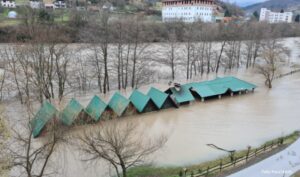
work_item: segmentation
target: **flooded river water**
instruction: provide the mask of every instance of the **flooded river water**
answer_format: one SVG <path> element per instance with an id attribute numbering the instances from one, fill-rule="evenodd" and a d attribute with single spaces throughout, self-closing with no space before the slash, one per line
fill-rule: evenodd
<path id="1" fill-rule="evenodd" d="M 268 140 L 278 137 L 282 135 L 286 135 L 296 130 L 300 130 L 300 73 L 285 77 L 274 81 L 274 88 L 270 90 L 266 88 L 262 77 L 253 71 L 248 72 L 228 73 L 225 75 L 232 75 L 253 83 L 259 87 L 252 93 L 208 101 L 203 103 L 199 101 L 193 103 L 176 109 L 172 109 L 141 115 L 131 117 L 151 135 L 155 136 L 165 132 L 168 136 L 168 141 L 163 149 L 152 157 L 154 164 L 160 166 L 184 166 L 198 163 L 218 158 L 227 154 L 211 148 L 206 145 L 211 143 L 230 150 L 234 149 L 237 150 L 244 149 L 248 146 L 257 146 Z M 57 176 L 64 177 L 105 177 L 109 176 L 110 171 L 108 167 L 105 163 L 90 164 L 83 162 L 77 150 L 72 147 L 63 147 L 58 153 L 56 157 L 55 164 L 62 169 Z M 290 62 L 299 63 L 299 50 L 294 50 Z M 93 96 L 92 94 L 87 97 L 75 97 L 85 106 Z M 10 107 L 7 114 L 17 114 L 14 107 Z M 287 42 L 287 46 L 291 47 L 294 43 Z M 146 91 L 150 87 L 141 88 L 142 91 Z M 165 84 L 158 87 L 167 88 Z M 210 76 L 211 79 L 216 76 Z"/>
<path id="2" fill-rule="evenodd" d="M 275 81 L 273 90 L 266 89 L 260 76 L 251 72 L 244 74 L 231 74 L 237 75 L 241 78 L 259 85 L 256 91 L 252 93 L 208 101 L 203 103 L 199 101 L 177 109 L 171 109 L 158 112 L 135 116 L 133 118 L 151 134 L 155 136 L 161 133 L 168 133 L 169 139 L 164 149 L 153 156 L 153 161 L 155 165 L 164 166 L 182 166 L 194 164 L 221 157 L 227 154 L 211 148 L 206 145 L 212 143 L 227 149 L 245 149 L 248 145 L 257 146 L 268 140 L 278 137 L 282 135 L 286 135 L 296 130 L 300 130 L 300 74 L 295 74 Z M 60 176 L 82 176 L 91 177 L 108 176 L 109 171 L 107 167 L 104 163 L 93 165 L 81 162 L 77 151 L 69 148 L 61 153 L 64 158 L 59 162 L 64 166 L 64 170 Z"/>

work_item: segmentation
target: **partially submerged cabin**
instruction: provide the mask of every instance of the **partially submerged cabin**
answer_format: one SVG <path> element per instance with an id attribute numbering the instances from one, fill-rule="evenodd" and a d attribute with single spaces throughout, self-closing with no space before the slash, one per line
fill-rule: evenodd
<path id="1" fill-rule="evenodd" d="M 195 99 L 192 94 L 189 88 L 190 88 L 190 85 L 188 84 L 184 85 L 181 85 L 180 88 L 178 88 L 172 87 L 165 91 L 165 93 L 169 94 L 169 95 L 173 96 L 177 104 L 181 105 L 188 104 L 193 101 L 195 100 Z"/>
<path id="2" fill-rule="evenodd" d="M 47 131 L 47 128 L 50 123 L 55 123 L 58 111 L 57 110 L 52 104 L 47 101 L 45 101 L 37 113 L 34 118 L 30 123 L 32 130 L 33 137 L 35 138 Z"/>
<path id="3" fill-rule="evenodd" d="M 223 84 L 229 88 L 232 92 L 237 93 L 243 93 L 251 91 L 253 92 L 256 88 L 257 86 L 253 84 L 237 78 L 235 77 L 226 77 L 222 78 L 217 78 L 222 81 L 219 82 L 223 82 Z"/>
<path id="4" fill-rule="evenodd" d="M 143 113 L 150 112 L 158 110 L 158 108 L 149 96 L 145 95 L 137 90 L 134 90 L 131 95 L 129 99 L 135 107 L 139 113 Z"/>
<path id="5" fill-rule="evenodd" d="M 175 101 L 175 100 L 172 99 L 170 95 L 163 92 L 155 88 L 151 87 L 147 94 L 151 99 L 154 103 L 158 109 L 162 109 L 173 108 L 178 108 L 178 106 Z"/>
<path id="6" fill-rule="evenodd" d="M 250 91 L 254 91 L 256 87 L 255 85 L 242 80 L 238 79 L 234 77 L 225 77 L 223 78 L 218 78 L 214 79 L 214 80 L 201 82 L 192 84 L 192 86 L 190 89 L 195 98 L 199 98 L 203 101 L 206 99 L 218 97 L 219 98 L 223 97 L 221 96 L 229 95 L 233 96 L 233 95 L 238 93 L 239 94 L 244 93 Z"/>
<path id="7" fill-rule="evenodd" d="M 89 103 L 85 110 L 86 113 L 96 122 L 97 122 L 101 119 L 105 120 L 108 119 L 109 119 L 109 114 L 108 105 L 97 96 L 94 96 L 90 102 Z"/>
<path id="8" fill-rule="evenodd" d="M 120 94 L 121 93 L 116 92 L 110 100 L 108 105 L 109 107 L 112 111 L 112 118 L 117 117 L 125 116 L 130 115 L 132 115 L 136 113 L 137 112 L 136 109 L 130 101 L 131 100 L 129 100 Z"/>
<path id="9" fill-rule="evenodd" d="M 68 126 L 75 125 L 80 125 L 82 124 L 91 122 L 93 120 L 88 116 L 89 115 L 85 113 L 84 108 L 78 101 L 73 98 L 72 98 L 70 102 L 68 104 L 63 110 L 60 114 L 60 119 L 63 124 Z"/>

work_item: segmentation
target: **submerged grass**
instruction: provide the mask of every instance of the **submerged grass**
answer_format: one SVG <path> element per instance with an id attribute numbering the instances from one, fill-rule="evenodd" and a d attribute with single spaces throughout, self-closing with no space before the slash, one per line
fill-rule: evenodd
<path id="1" fill-rule="evenodd" d="M 206 169 L 208 166 L 213 167 L 219 165 L 222 160 L 223 165 L 231 161 L 230 157 L 229 156 L 225 156 L 225 157 L 207 162 L 206 162 L 199 164 L 189 166 L 175 167 L 157 167 L 149 165 L 136 167 L 129 169 L 127 177 L 179 177 L 179 173 L 183 168 L 187 168 L 189 171 L 200 172 Z M 277 138 L 266 142 L 259 147 L 257 148 L 262 148 L 265 146 L 269 146 L 273 143 L 277 143 L 280 139 L 284 138 L 283 144 L 286 145 L 292 144 L 294 142 L 299 138 L 299 132 L 297 131 L 293 133 L 284 137 Z M 240 150 L 242 151 L 237 151 L 235 154 L 235 158 L 238 158 L 246 156 L 248 150 Z M 250 152 L 254 152 L 256 148 L 252 148 Z"/>

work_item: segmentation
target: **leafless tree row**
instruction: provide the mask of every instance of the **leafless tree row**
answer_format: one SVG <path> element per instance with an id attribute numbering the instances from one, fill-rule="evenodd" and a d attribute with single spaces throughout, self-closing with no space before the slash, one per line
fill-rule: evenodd
<path id="1" fill-rule="evenodd" d="M 165 66 L 169 68 L 170 74 L 164 78 L 175 80 L 177 76 L 184 74 L 187 80 L 207 74 L 214 73 L 218 74 L 221 70 L 225 72 L 241 68 L 255 68 L 263 57 L 264 42 L 273 39 L 277 39 L 282 36 L 282 30 L 279 25 L 275 27 L 268 24 L 253 22 L 238 24 L 233 23 L 225 24 L 207 24 L 199 22 L 188 24 L 177 22 L 162 24 L 157 24 L 144 21 L 143 17 L 135 16 L 116 19 L 107 12 L 102 12 L 88 18 L 84 26 L 79 28 L 81 44 L 74 48 L 68 43 L 71 41 L 70 37 L 61 32 L 60 26 L 42 23 L 33 19 L 35 15 L 28 15 L 24 31 L 30 35 L 28 39 L 24 39 L 26 43 L 16 43 L 0 49 L 3 72 L 0 79 L 0 87 L 1 99 L 7 83 L 14 85 L 19 100 L 23 103 L 34 97 L 42 103 L 45 98 L 49 100 L 57 98 L 61 101 L 66 93 L 79 90 L 85 91 L 96 84 L 100 93 L 107 93 L 111 88 L 116 89 L 136 88 L 144 83 L 148 83 L 154 80 L 157 72 L 153 66 Z M 150 43 L 154 40 L 163 41 L 162 43 Z M 161 40 L 160 36 L 167 36 Z M 8 77 L 11 81 L 6 81 Z"/>

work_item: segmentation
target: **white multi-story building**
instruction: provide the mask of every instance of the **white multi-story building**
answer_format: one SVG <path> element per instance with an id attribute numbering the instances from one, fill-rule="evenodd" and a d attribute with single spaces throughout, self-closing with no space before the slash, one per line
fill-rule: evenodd
<path id="1" fill-rule="evenodd" d="M 262 8 L 260 13 L 260 17 L 259 21 L 265 21 L 271 23 L 291 23 L 292 21 L 293 13 L 291 12 L 271 12 L 273 11 L 266 9 L 268 8 Z"/>
<path id="2" fill-rule="evenodd" d="M 215 21 L 214 16 L 215 5 L 214 0 L 164 0 L 162 3 L 162 18 L 163 22 L 168 22 L 172 21 L 181 20 L 185 22 L 193 22 L 201 20 L 201 21 L 206 22 L 213 22 Z"/>
<path id="3" fill-rule="evenodd" d="M 29 5 L 32 9 L 39 9 L 43 8 L 43 3 L 39 1 L 31 1 L 30 0 Z"/>
<path id="4" fill-rule="evenodd" d="M 16 8 L 16 3 L 13 1 L 1 1 L 1 6 L 3 7 L 12 8 Z"/>

